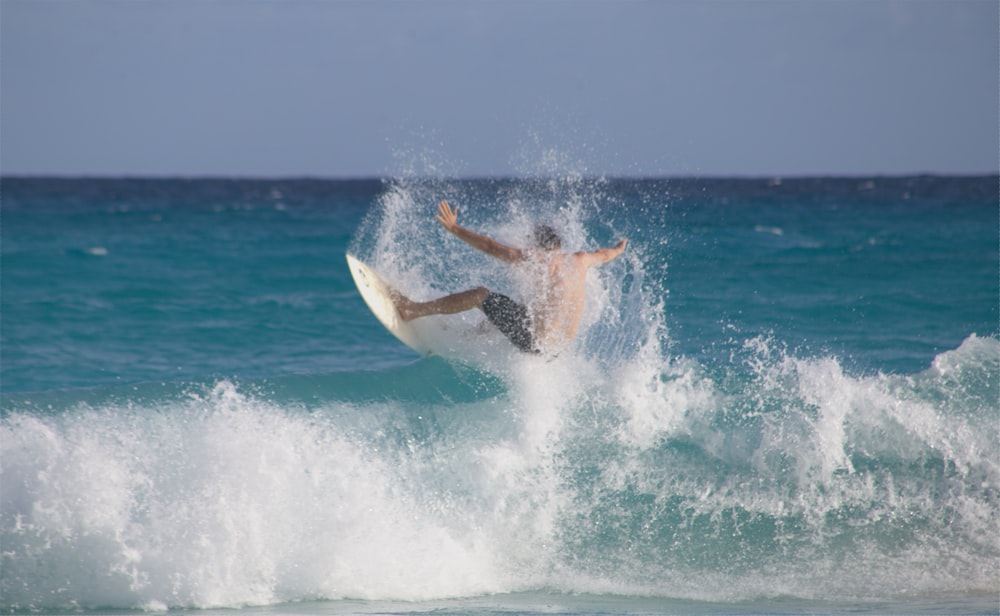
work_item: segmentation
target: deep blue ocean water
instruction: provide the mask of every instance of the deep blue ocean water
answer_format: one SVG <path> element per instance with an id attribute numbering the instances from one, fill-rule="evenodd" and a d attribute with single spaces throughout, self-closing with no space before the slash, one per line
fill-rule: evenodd
<path id="1" fill-rule="evenodd" d="M 1000 206 L 997 177 L 754 179 L 594 179 L 571 176 L 501 180 L 140 180 L 2 178 L 0 229 L 0 607 L 4 611 L 99 609 L 238 608 L 250 613 L 996 613 L 1000 607 Z M 478 364 L 419 357 L 381 328 L 355 290 L 343 254 L 356 253 L 420 300 L 482 283 L 507 293 L 513 288 L 505 268 L 444 232 L 432 216 L 443 197 L 459 206 L 459 223 L 517 245 L 536 221 L 555 225 L 570 249 L 592 249 L 630 238 L 627 254 L 591 274 L 585 325 L 576 344 L 553 362 L 527 356 Z"/>

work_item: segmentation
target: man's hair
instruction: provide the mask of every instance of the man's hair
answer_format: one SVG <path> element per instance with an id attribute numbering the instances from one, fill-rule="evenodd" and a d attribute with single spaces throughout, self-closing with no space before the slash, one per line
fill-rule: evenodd
<path id="1" fill-rule="evenodd" d="M 555 250 L 561 248 L 561 240 L 555 230 L 551 227 L 547 225 L 537 225 L 534 230 L 534 239 L 537 246 L 545 250 Z"/>

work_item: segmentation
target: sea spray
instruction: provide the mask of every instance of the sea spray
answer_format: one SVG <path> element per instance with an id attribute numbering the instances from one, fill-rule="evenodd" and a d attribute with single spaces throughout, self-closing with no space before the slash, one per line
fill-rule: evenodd
<path id="1" fill-rule="evenodd" d="M 570 177 L 515 182 L 502 180 L 471 186 L 433 179 L 402 179 L 391 182 L 360 225 L 348 250 L 371 265 L 402 293 L 419 302 L 480 286 L 520 299 L 523 283 L 509 266 L 466 245 L 443 230 L 435 218 L 438 202 L 447 197 L 458 210 L 460 224 L 518 248 L 532 247 L 531 232 L 538 223 L 554 225 L 566 251 L 592 250 L 613 245 L 638 230 L 626 224 L 617 230 L 610 221 L 622 215 L 615 211 L 623 207 L 607 193 L 607 180 Z M 666 296 L 662 276 L 649 276 L 644 265 L 644 245 L 633 242 L 621 258 L 588 273 L 587 300 L 577 347 L 588 356 L 615 360 L 634 353 L 645 345 L 652 336 L 662 342 L 666 334 L 662 298 Z M 459 318 L 482 320 L 482 315 L 476 312 Z"/>

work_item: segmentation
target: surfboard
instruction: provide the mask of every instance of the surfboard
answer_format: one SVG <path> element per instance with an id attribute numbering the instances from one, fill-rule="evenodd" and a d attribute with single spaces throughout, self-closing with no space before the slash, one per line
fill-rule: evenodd
<path id="1" fill-rule="evenodd" d="M 400 317 L 391 299 L 393 287 L 383 276 L 351 254 L 347 254 L 346 258 L 353 279 L 363 299 L 373 314 L 386 329 L 407 346 L 423 356 L 436 355 L 487 366 L 508 359 L 519 353 L 494 326 L 490 325 L 481 312 L 475 310 L 453 315 L 437 315 L 406 321 Z"/>
<path id="2" fill-rule="evenodd" d="M 399 340 L 415 351 L 424 356 L 431 355 L 434 351 L 421 336 L 419 329 L 414 322 L 404 321 L 399 315 L 391 299 L 391 288 L 382 276 L 350 254 L 346 254 L 346 258 L 352 277 L 362 297 L 369 308 L 382 325 Z"/>

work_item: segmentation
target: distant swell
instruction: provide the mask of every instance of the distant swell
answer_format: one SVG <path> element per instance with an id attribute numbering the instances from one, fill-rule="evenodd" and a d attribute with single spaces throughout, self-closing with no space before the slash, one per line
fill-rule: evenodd
<path id="1" fill-rule="evenodd" d="M 323 598 L 424 599 L 537 589 L 725 600 L 786 594 L 814 599 L 995 591 L 1000 555 L 995 534 L 1000 518 L 997 412 L 1000 341 L 973 336 L 914 376 L 851 376 L 835 358 L 798 359 L 767 339 L 751 339 L 725 371 L 713 373 L 688 361 L 649 354 L 605 368 L 572 356 L 548 363 L 527 359 L 499 377 L 425 360 L 396 373 L 397 395 L 338 395 L 318 377 L 310 384 L 292 378 L 265 386 L 238 386 L 226 380 L 148 399 L 78 393 L 78 400 L 60 411 L 6 407 L 3 422 L 0 595 L 4 609 L 212 607 L 254 605 Z M 427 393 L 408 375 L 432 375 L 437 398 Z"/>

